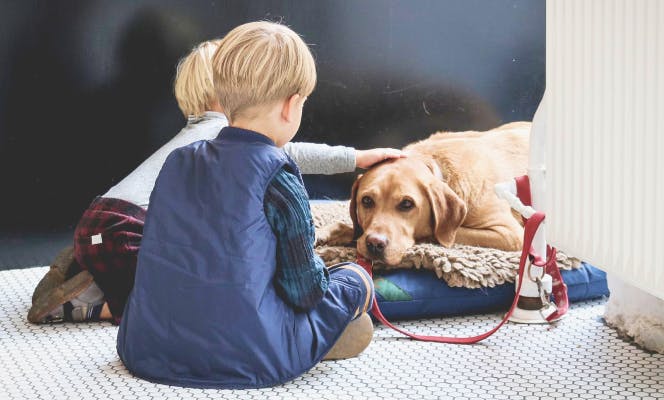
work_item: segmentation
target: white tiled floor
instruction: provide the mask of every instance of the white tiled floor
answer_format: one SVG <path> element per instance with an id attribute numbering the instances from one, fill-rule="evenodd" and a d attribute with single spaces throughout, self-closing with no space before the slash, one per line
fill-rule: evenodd
<path id="1" fill-rule="evenodd" d="M 115 351 L 116 328 L 108 324 L 69 324 L 38 326 L 28 324 L 25 319 L 32 290 L 46 268 L 0 271 L 0 399 L 127 399 L 196 398 L 261 399 L 291 398 L 312 399 L 388 398 L 401 399 L 516 399 L 581 398 L 616 399 L 664 398 L 664 355 L 650 354 L 619 338 L 614 331 L 602 323 L 603 300 L 574 304 L 567 318 L 555 326 L 507 325 L 487 341 L 470 347 L 412 342 L 383 327 L 377 327 L 374 341 L 362 355 L 355 359 L 321 363 L 307 374 L 284 386 L 261 390 L 229 391 L 186 389 L 153 384 L 133 378 L 121 364 Z M 422 333 L 466 335 L 479 332 L 495 323 L 499 314 L 413 321 L 401 325 Z"/>

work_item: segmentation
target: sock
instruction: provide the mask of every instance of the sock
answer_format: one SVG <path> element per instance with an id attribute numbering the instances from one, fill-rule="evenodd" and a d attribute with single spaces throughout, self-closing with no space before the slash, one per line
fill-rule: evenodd
<path id="1" fill-rule="evenodd" d="M 64 310 L 64 320 L 71 322 L 98 321 L 103 307 L 103 303 L 97 304 L 87 304 L 76 307 L 72 306 L 72 302 L 67 302 L 62 306 Z"/>
<path id="2" fill-rule="evenodd" d="M 93 281 L 92 284 L 76 297 L 51 311 L 45 319 L 49 321 L 60 321 L 62 320 L 71 322 L 90 321 L 99 321 L 99 317 L 104 303 L 104 298 L 103 293 L 99 287 Z"/>

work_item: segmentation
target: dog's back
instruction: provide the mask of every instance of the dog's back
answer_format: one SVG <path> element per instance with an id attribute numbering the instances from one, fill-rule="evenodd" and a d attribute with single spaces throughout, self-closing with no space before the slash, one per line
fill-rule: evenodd
<path id="1" fill-rule="evenodd" d="M 411 153 L 429 155 L 434 157 L 443 169 L 452 174 L 472 175 L 477 178 L 495 183 L 525 174 L 527 169 L 530 122 L 512 122 L 487 131 L 443 132 L 435 133 L 426 139 L 407 146 L 404 150 Z"/>

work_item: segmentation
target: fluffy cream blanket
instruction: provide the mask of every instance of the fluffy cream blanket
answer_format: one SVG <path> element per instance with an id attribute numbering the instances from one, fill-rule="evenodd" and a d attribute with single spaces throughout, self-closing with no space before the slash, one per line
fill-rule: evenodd
<path id="1" fill-rule="evenodd" d="M 508 252 L 494 249 L 460 245 L 456 245 L 452 248 L 446 248 L 436 244 L 422 243 L 414 246 L 407 250 L 400 265 L 390 268 L 422 269 L 433 270 L 439 278 L 444 280 L 449 286 L 471 288 L 493 287 L 508 282 L 513 282 L 518 268 L 520 252 Z M 312 211 L 316 230 L 336 222 L 343 222 L 351 224 L 347 201 L 312 203 Z M 355 247 L 350 243 L 348 247 L 338 246 L 318 246 L 315 250 L 328 266 L 337 263 L 347 261 L 354 261 L 356 257 Z M 559 252 L 557 260 L 560 268 L 566 270 L 579 268 L 580 264 L 579 260 Z M 375 265 L 375 271 L 386 267 L 381 265 Z"/>

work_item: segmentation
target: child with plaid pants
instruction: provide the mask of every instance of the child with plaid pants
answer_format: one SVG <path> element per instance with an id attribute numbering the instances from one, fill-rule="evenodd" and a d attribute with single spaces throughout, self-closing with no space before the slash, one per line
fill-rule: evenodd
<path id="1" fill-rule="evenodd" d="M 137 255 L 140 248 L 146 212 L 157 175 L 168 155 L 175 149 L 200 140 L 213 140 L 228 123 L 215 93 L 212 79 L 211 60 L 220 40 L 211 40 L 200 44 L 178 64 L 174 88 L 179 107 L 188 120 L 186 126 L 171 140 L 154 153 L 134 171 L 103 195 L 95 198 L 83 215 L 76 227 L 72 246 L 65 249 L 57 255 L 45 277 L 38 284 L 34 292 L 28 320 L 34 323 L 69 321 L 86 321 L 109 320 L 119 325 L 128 296 L 134 284 Z M 356 167 L 365 168 L 386 158 L 400 157 L 400 151 L 392 149 L 375 149 L 362 151 L 347 147 L 307 143 L 286 143 L 284 149 L 294 160 L 302 173 L 332 174 L 353 171 Z"/>

